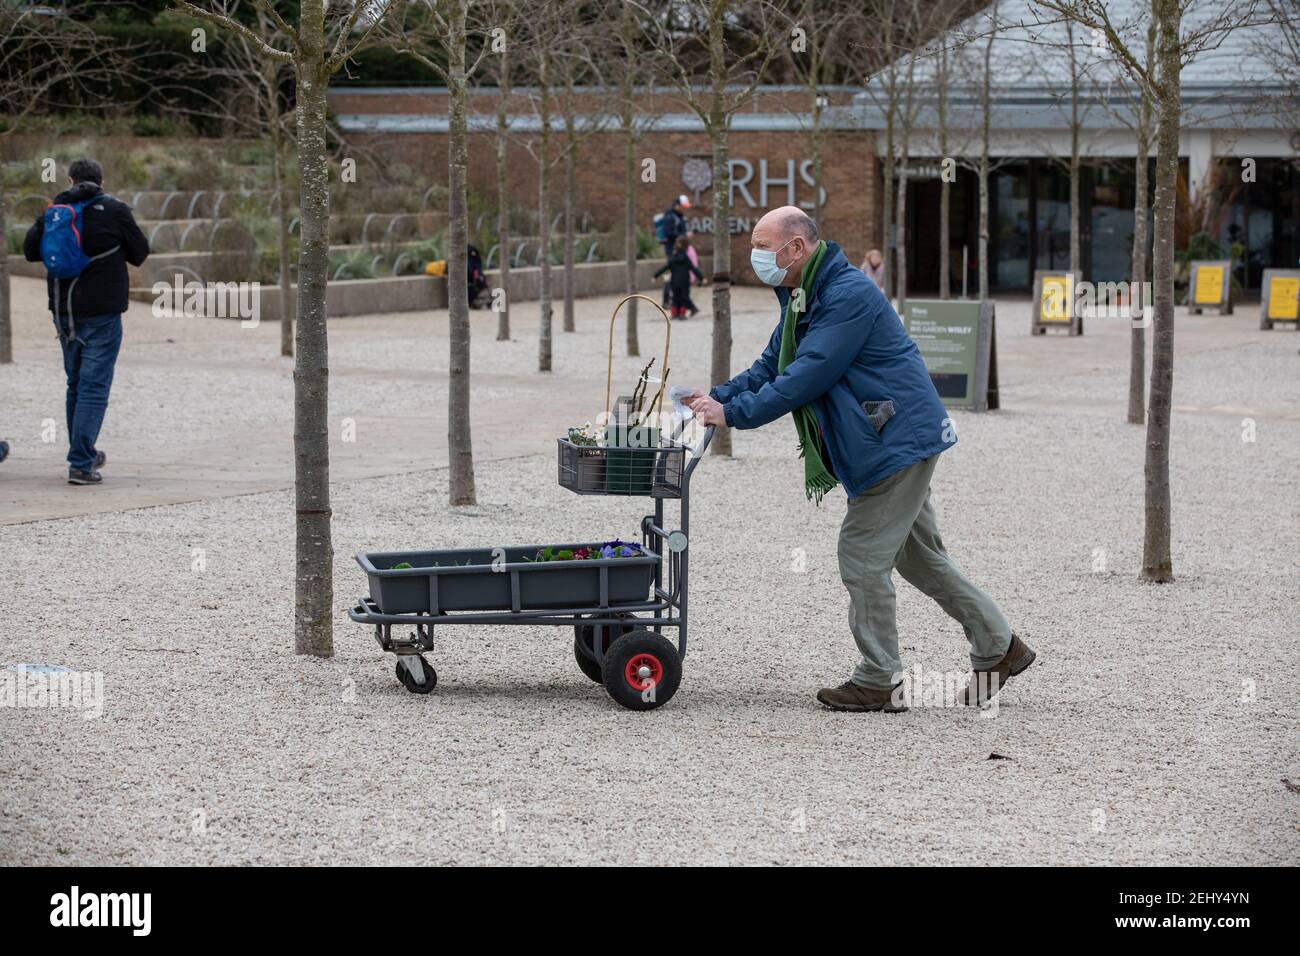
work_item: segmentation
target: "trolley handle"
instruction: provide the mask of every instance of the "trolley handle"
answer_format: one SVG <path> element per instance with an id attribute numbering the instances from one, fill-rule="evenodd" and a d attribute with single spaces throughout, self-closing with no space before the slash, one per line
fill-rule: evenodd
<path id="1" fill-rule="evenodd" d="M 700 455 L 707 446 L 713 434 L 714 426 L 706 426 L 705 436 L 698 448 L 687 444 L 681 440 L 688 425 L 693 419 L 689 418 L 677 421 L 669 438 L 670 442 L 681 446 L 694 455 Z"/>
<path id="2" fill-rule="evenodd" d="M 692 472 L 706 451 L 716 429 L 715 425 L 708 425 L 705 430 L 703 437 L 697 447 L 685 446 L 691 453 L 691 458 L 686 467 L 684 479 L 689 480 Z"/>

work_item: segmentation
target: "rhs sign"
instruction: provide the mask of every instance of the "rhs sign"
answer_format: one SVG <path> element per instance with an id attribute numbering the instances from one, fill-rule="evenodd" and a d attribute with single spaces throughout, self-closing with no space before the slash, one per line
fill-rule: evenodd
<path id="1" fill-rule="evenodd" d="M 759 216 L 774 206 L 795 205 L 808 211 L 814 210 L 818 205 L 809 197 L 817 187 L 812 160 L 792 158 L 770 162 L 765 157 L 755 162 L 745 159 L 729 159 L 728 164 L 730 176 L 730 206 L 740 213 L 728 219 L 729 231 L 732 235 L 750 232 L 757 217 L 744 215 L 743 209 L 757 210 Z M 683 165 L 682 182 L 693 192 L 697 202 L 713 180 L 710 163 L 702 157 L 689 157 Z M 688 227 L 695 232 L 708 235 L 715 231 L 712 217 L 699 217 L 688 220 Z M 824 186 L 820 191 L 821 205 L 825 205 L 828 194 Z"/>

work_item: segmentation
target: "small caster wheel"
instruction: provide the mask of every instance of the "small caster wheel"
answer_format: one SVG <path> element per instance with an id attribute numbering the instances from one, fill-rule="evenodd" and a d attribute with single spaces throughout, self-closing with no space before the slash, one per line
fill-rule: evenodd
<path id="1" fill-rule="evenodd" d="M 597 629 L 598 625 L 575 625 L 574 657 L 581 671 L 593 682 L 603 683 L 603 676 L 600 662 L 596 660 L 593 649 L 594 633 Z M 633 631 L 633 624 L 620 624 L 603 628 L 602 653 L 608 653 L 611 640 L 611 631 L 617 636 Z M 633 620 L 632 615 L 619 615 L 628 619 Z"/>
<path id="2" fill-rule="evenodd" d="M 428 694 L 434 689 L 437 683 L 437 673 L 422 656 L 416 656 L 412 658 L 399 658 L 396 665 L 396 674 L 399 680 L 408 691 L 418 694 Z M 407 659 L 417 661 L 422 670 L 422 674 L 419 680 L 412 675 L 406 664 Z"/>
<path id="3" fill-rule="evenodd" d="M 675 646 L 664 637 L 647 630 L 635 630 L 615 640 L 606 654 L 603 664 L 603 682 L 610 696 L 623 707 L 641 711 L 654 709 L 666 703 L 675 693 L 679 686 L 682 674 L 681 660 Z"/>

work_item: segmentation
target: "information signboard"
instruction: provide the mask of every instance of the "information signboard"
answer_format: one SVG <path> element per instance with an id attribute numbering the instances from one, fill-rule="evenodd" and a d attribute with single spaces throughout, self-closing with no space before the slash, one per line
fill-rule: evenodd
<path id="1" fill-rule="evenodd" d="M 1265 269 L 1261 286 L 1260 329 L 1271 329 L 1276 322 L 1293 322 L 1296 329 L 1300 331 L 1300 270 L 1288 269 Z"/>
<path id="2" fill-rule="evenodd" d="M 970 300 L 921 300 L 908 298 L 905 304 L 904 325 L 909 335 L 918 346 L 939 396 L 947 407 L 983 411 L 999 408 L 994 307 L 993 302 Z"/>
<path id="3" fill-rule="evenodd" d="M 1213 260 L 1211 261 L 1191 261 L 1190 268 L 1188 303 L 1189 313 L 1200 314 L 1207 308 L 1217 308 L 1220 314 L 1232 314 L 1233 308 L 1231 290 L 1232 260 Z"/>
<path id="4" fill-rule="evenodd" d="M 1065 330 L 1069 335 L 1083 335 L 1083 319 L 1076 306 L 1076 295 L 1077 275 L 1067 270 L 1036 270 L 1034 274 L 1034 292 L 1032 334 L 1046 334 L 1049 329 Z"/>

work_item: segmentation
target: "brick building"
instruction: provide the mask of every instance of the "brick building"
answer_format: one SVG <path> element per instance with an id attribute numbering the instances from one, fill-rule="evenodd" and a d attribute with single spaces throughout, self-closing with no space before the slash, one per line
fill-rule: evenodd
<path id="1" fill-rule="evenodd" d="M 732 273 L 736 281 L 749 282 L 747 234 L 764 210 L 793 203 L 813 212 L 816 207 L 807 90 L 787 87 L 759 87 L 749 108 L 735 116 L 728 142 L 732 176 Z M 685 105 L 678 90 L 660 88 L 639 91 L 641 115 L 653 119 L 637 146 L 638 161 L 654 160 L 655 182 L 637 182 L 637 223 L 648 231 L 653 218 L 679 194 L 688 194 L 695 205 L 688 214 L 702 253 L 711 253 L 711 147 L 701 122 Z M 364 144 L 428 176 L 431 183 L 446 183 L 447 97 L 445 90 L 422 88 L 341 88 L 331 92 L 330 105 L 348 139 Z M 823 234 L 840 242 L 849 256 L 859 262 L 869 246 L 879 244 L 879 218 L 875 198 L 880 187 L 871 132 L 859 129 L 830 128 L 823 133 Z M 585 215 L 595 230 L 620 230 L 624 221 L 625 141 L 605 92 L 580 89 L 574 102 L 580 128 L 597 126 L 582 141 L 576 165 L 578 216 Z M 535 146 L 539 129 L 535 89 L 519 88 L 508 101 L 511 131 L 508 148 L 509 188 L 515 205 L 536 209 L 539 168 L 525 141 Z M 482 88 L 469 95 L 469 183 L 471 189 L 488 198 L 496 196 L 496 90 Z M 564 170 L 557 164 L 551 175 L 551 215 L 561 210 Z M 824 92 L 829 106 L 847 109 L 856 91 L 838 87 Z M 560 155 L 562 116 L 553 115 L 553 155 Z"/>
<path id="2" fill-rule="evenodd" d="M 1068 35 L 1062 22 L 1041 23 L 1031 0 L 1009 0 L 975 14 L 942 39 L 952 59 L 946 97 L 948 157 L 940 156 L 934 48 L 902 57 L 917 56 L 907 202 L 908 294 L 938 291 L 940 250 L 948 245 L 953 293 L 977 287 L 978 181 L 973 169 L 984 109 L 978 67 L 984 50 L 970 38 L 991 37 L 989 273 L 992 291 L 1028 293 L 1035 269 L 1069 268 L 1070 190 L 1068 170 L 1071 86 L 1067 50 L 1072 46 L 1086 74 L 1079 93 L 1081 272 L 1092 282 L 1127 278 L 1133 230 L 1136 92 L 1107 50 L 1085 30 Z M 1203 232 L 1233 255 L 1236 279 L 1247 292 L 1258 288 L 1263 269 L 1300 261 L 1300 105 L 1295 96 L 1294 67 L 1272 26 L 1261 23 L 1219 36 L 1183 70 L 1180 191 L 1177 240 L 1182 249 L 1192 233 Z M 733 119 L 729 142 L 734 236 L 731 271 L 735 281 L 755 281 L 748 267 L 747 232 L 766 209 L 792 202 L 814 211 L 809 90 L 765 85 Z M 872 247 L 885 248 L 881 204 L 886 136 L 880 89 L 823 88 L 823 235 L 839 241 L 854 262 Z M 636 155 L 656 161 L 656 181 L 637 186 L 637 222 L 644 228 L 680 192 L 699 198 L 690 215 L 704 253 L 713 227 L 708 190 L 710 147 L 703 125 L 672 87 L 638 91 L 639 120 L 648 123 Z M 446 182 L 447 97 L 440 89 L 337 89 L 331 93 L 331 107 L 348 137 L 382 148 L 436 182 Z M 578 160 L 578 210 L 599 231 L 622 227 L 625 174 L 624 142 L 607 92 L 582 89 L 574 99 L 580 124 L 604 124 L 584 140 Z M 516 206 L 537 208 L 537 163 L 521 143 L 539 131 L 534 90 L 520 89 L 511 100 L 510 190 Z M 495 89 L 470 93 L 470 183 L 476 193 L 495 198 Z M 943 159 L 956 158 L 948 236 L 938 229 Z M 1111 0 L 1111 17 L 1140 29 L 1149 8 L 1137 0 Z M 563 172 L 556 167 L 551 214 L 560 209 Z M 553 120 L 556 154 L 562 129 L 557 98 Z"/>

